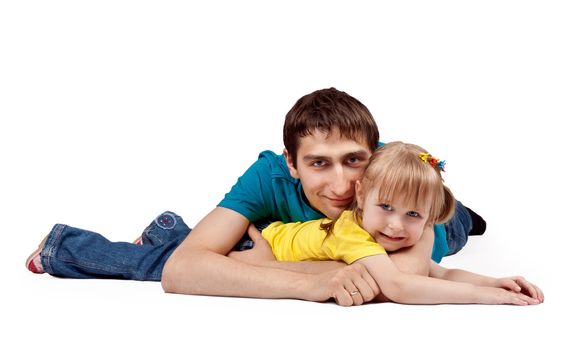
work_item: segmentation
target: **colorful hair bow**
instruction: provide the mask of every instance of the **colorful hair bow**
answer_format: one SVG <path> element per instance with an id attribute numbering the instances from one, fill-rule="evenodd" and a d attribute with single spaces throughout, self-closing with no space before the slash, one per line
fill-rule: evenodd
<path id="1" fill-rule="evenodd" d="M 420 154 L 419 152 L 419 157 L 423 162 L 428 163 L 433 167 L 441 171 L 445 172 L 445 168 L 446 162 L 445 160 L 438 160 L 440 159 L 434 157 L 428 153 L 425 153 L 421 152 Z"/>

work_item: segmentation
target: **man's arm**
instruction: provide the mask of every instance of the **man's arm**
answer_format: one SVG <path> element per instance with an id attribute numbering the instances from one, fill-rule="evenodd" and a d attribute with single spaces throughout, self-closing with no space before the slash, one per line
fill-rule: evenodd
<path id="1" fill-rule="evenodd" d="M 245 217 L 238 213 L 229 209 L 217 207 L 198 223 L 188 236 L 169 258 L 163 270 L 162 281 L 163 289 L 167 292 L 186 294 L 192 294 L 276 298 L 308 298 L 303 293 L 303 284 L 306 280 L 304 275 L 278 271 L 247 265 L 230 259 L 225 256 L 236 243 L 246 229 L 249 223 Z"/>
<path id="2" fill-rule="evenodd" d="M 188 236 L 169 258 L 163 270 L 162 285 L 165 291 L 171 293 L 268 298 L 292 298 L 316 301 L 323 301 L 333 297 L 342 305 L 350 305 L 360 303 L 350 297 L 344 286 L 358 284 L 364 289 L 365 282 L 371 290 L 370 294 L 367 291 L 363 301 L 369 301 L 379 290 L 365 269 L 344 269 L 315 275 L 249 265 L 229 258 L 225 256 L 243 235 L 249 223 L 245 217 L 233 210 L 217 207 L 198 223 Z"/>

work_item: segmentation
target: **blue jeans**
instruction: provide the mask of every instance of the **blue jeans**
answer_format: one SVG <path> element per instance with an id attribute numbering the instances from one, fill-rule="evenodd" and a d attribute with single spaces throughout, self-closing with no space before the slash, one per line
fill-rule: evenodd
<path id="1" fill-rule="evenodd" d="M 467 242 L 468 239 L 468 235 L 472 228 L 472 223 L 470 214 L 461 202 L 457 201 L 456 211 L 452 219 L 444 224 L 446 232 L 447 243 L 449 248 L 447 255 L 452 255 L 460 251 Z"/>
<path id="2" fill-rule="evenodd" d="M 73 278 L 106 278 L 148 281 L 160 281 L 164 265 L 168 258 L 184 239 L 191 230 L 183 221 L 181 217 L 171 212 L 165 212 L 157 217 L 142 233 L 142 245 L 123 242 L 112 242 L 97 233 L 60 224 L 55 225 L 49 234 L 41 253 L 41 260 L 44 270 L 48 273 L 55 276 Z"/>

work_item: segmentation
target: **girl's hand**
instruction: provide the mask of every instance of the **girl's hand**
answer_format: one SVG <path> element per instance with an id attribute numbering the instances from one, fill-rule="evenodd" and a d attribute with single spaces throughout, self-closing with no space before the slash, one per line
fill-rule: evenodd
<path id="1" fill-rule="evenodd" d="M 540 301 L 525 294 L 514 292 L 503 288 L 489 287 L 478 287 L 481 289 L 478 303 L 483 304 L 507 304 L 523 306 L 530 305 L 535 305 L 540 303 Z"/>
<path id="2" fill-rule="evenodd" d="M 252 265 L 263 265 L 269 262 L 276 260 L 272 252 L 272 250 L 269 244 L 262 236 L 260 231 L 252 224 L 250 224 L 247 231 L 254 244 L 253 248 L 243 251 L 233 251 L 228 254 L 228 257 Z"/>
<path id="3" fill-rule="evenodd" d="M 496 279 L 495 287 L 502 288 L 518 293 L 523 294 L 538 300 L 540 302 L 544 302 L 544 295 L 542 291 L 535 285 L 524 278 L 520 276 L 514 276 L 512 277 L 508 277 Z"/>

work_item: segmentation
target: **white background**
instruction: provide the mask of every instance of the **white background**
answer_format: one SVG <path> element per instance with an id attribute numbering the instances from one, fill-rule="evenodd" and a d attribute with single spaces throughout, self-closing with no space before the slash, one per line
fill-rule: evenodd
<path id="1" fill-rule="evenodd" d="M 111 348 L 328 348 L 365 349 L 369 347 L 474 349 L 547 347 L 583 348 L 582 324 L 583 306 L 581 253 L 585 242 L 582 221 L 584 143 L 578 121 L 585 116 L 585 10 L 580 1 L 411 1 L 407 2 L 289 1 L 218 1 L 204 5 L 188 1 L 4 1 L 0 6 L 0 208 L 3 249 L 0 255 L 3 279 L 1 291 L 2 348 L 98 349 Z M 349 93 L 367 105 L 378 121 L 382 141 L 403 140 L 420 144 L 448 162 L 446 180 L 458 198 L 488 219 L 487 235 L 472 239 L 463 251 L 443 263 L 500 277 L 519 273 L 541 286 L 547 297 L 545 304 L 532 307 L 490 306 L 413 306 L 389 304 L 350 308 L 292 300 L 265 300 L 166 295 L 157 283 L 103 280 L 68 280 L 30 274 L 23 261 L 57 221 L 102 233 L 112 240 L 132 241 L 159 212 L 172 209 L 193 225 L 213 208 L 263 149 L 282 150 L 281 129 L 285 114 L 301 95 L 332 86 Z"/>

